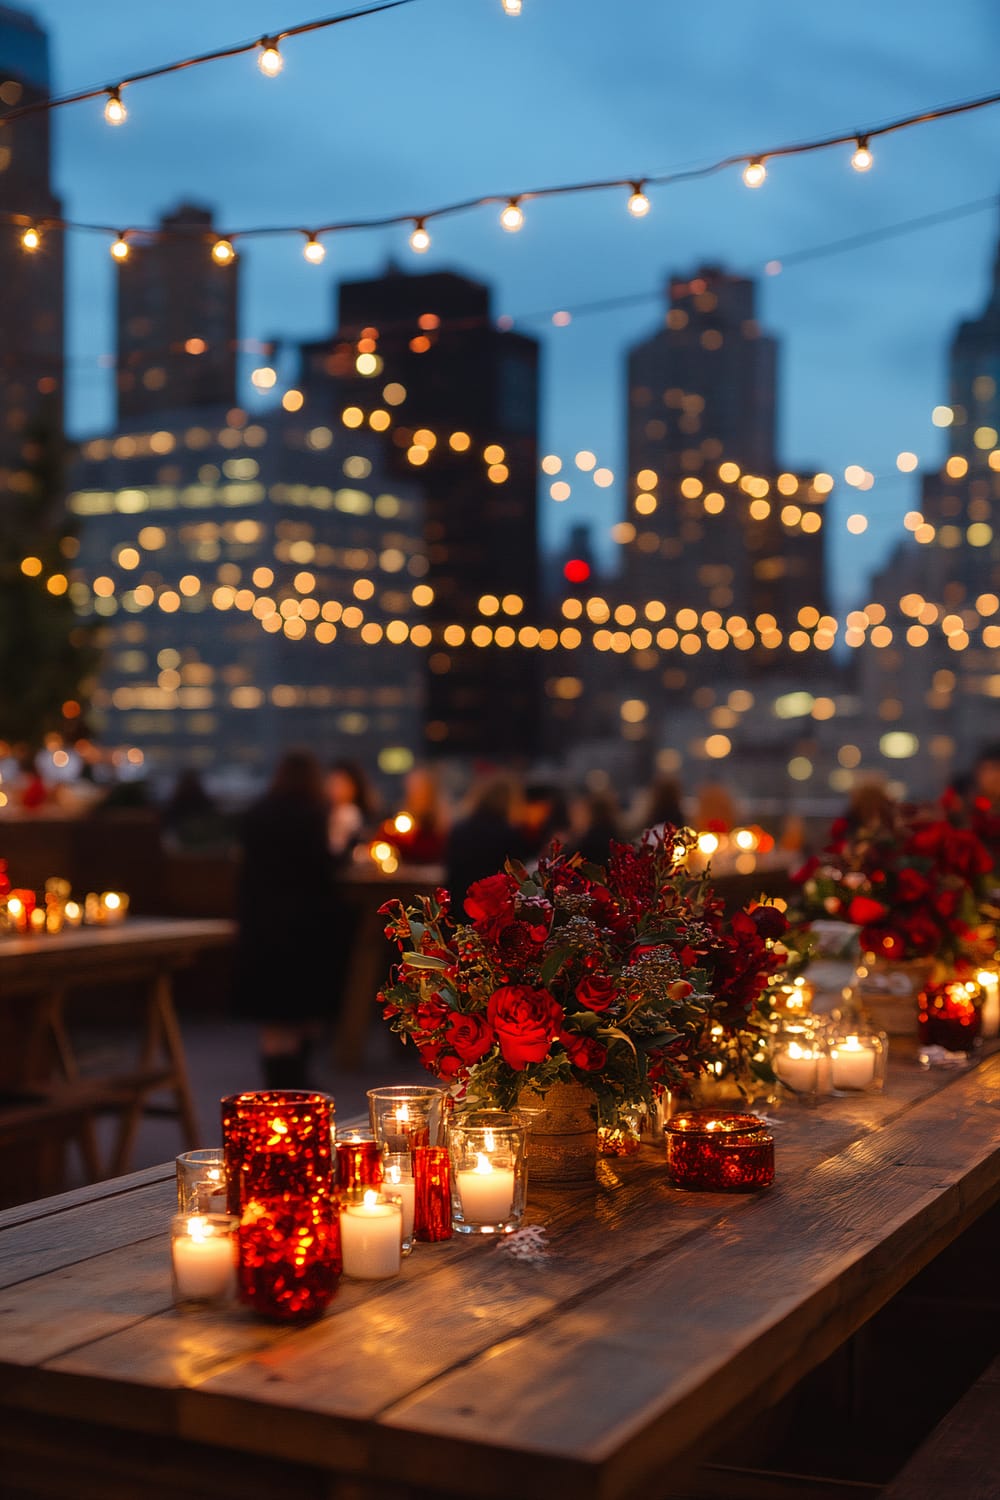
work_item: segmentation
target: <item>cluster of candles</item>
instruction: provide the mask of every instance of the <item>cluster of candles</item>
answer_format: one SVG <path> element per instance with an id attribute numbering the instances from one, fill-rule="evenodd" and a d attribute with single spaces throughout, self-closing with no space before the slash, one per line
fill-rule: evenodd
<path id="1" fill-rule="evenodd" d="M 124 892 L 110 891 L 87 894 L 82 904 L 72 898 L 70 882 L 60 877 L 52 877 L 45 882 L 44 894 L 40 900 L 35 890 L 13 887 L 0 891 L 0 932 L 15 936 L 36 935 L 56 935 L 66 928 L 76 928 L 82 925 L 111 926 L 123 921 L 128 913 L 129 897 Z"/>

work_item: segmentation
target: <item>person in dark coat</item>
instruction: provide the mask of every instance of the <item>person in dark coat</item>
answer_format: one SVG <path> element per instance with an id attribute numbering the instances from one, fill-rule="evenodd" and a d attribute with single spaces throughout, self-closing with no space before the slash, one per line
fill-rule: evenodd
<path id="1" fill-rule="evenodd" d="M 246 814 L 241 831 L 242 857 L 238 889 L 238 934 L 236 964 L 236 1009 L 241 1016 L 260 1022 L 262 1072 L 268 1089 L 306 1087 L 308 1052 L 323 1027 L 338 1011 L 344 974 L 340 940 L 349 925 L 334 887 L 335 862 L 328 845 L 327 810 L 321 766 L 309 752 L 293 751 L 282 757 L 268 791 Z"/>
<path id="2" fill-rule="evenodd" d="M 523 835 L 513 822 L 514 789 L 510 781 L 501 776 L 483 782 L 473 790 L 468 814 L 452 827 L 446 847 L 446 884 L 451 896 L 451 910 L 457 921 L 465 921 L 464 900 L 469 888 L 474 882 L 502 871 L 507 857 L 524 858 L 527 852 Z"/>

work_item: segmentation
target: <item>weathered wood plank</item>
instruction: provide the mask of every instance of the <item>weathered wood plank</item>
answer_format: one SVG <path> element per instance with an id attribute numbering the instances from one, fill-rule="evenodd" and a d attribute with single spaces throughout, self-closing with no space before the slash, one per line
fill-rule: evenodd
<path id="1" fill-rule="evenodd" d="M 103 1195 L 49 1215 L 38 1215 L 6 1228 L 0 1235 L 0 1288 L 8 1287 L 116 1249 L 122 1251 L 150 1234 L 151 1230 L 167 1238 L 170 1216 L 176 1209 L 176 1184 L 172 1176 L 156 1178 L 119 1195 Z M 40 1319 L 45 1316 L 44 1290 L 38 1294 L 37 1311 Z"/>

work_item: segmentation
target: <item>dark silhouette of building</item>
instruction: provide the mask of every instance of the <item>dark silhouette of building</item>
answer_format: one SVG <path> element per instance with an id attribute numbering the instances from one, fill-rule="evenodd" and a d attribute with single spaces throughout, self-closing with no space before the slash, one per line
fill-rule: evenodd
<path id="1" fill-rule="evenodd" d="M 143 243 L 132 240 L 129 258 L 119 264 L 117 288 L 118 349 L 118 414 L 120 420 L 150 415 L 162 410 L 236 404 L 239 262 L 219 266 L 210 255 L 214 237 L 210 210 L 185 203 L 159 221 L 162 237 Z"/>
<path id="2" fill-rule="evenodd" d="M 409 276 L 391 265 L 384 276 L 340 286 L 335 336 L 303 349 L 303 386 L 333 400 L 335 423 L 365 424 L 385 433 L 393 471 L 424 483 L 428 572 L 422 583 L 434 591 L 424 615 L 435 636 L 428 656 L 428 749 L 438 754 L 507 756 L 530 753 L 538 743 L 537 665 L 534 652 L 507 648 L 525 624 L 538 621 L 539 593 L 536 507 L 539 404 L 538 390 L 539 346 L 535 340 L 497 328 L 492 318 L 489 287 L 449 271 Z"/>
<path id="3" fill-rule="evenodd" d="M 25 445 L 40 428 L 62 430 L 64 309 L 64 238 L 61 232 L 46 227 L 45 220 L 61 217 L 61 203 L 52 193 L 50 165 L 50 116 L 44 111 L 7 125 L 0 136 L 0 212 L 24 217 L 19 224 L 0 223 L 0 474 L 4 484 L 18 485 L 26 458 Z M 7 111 L 43 100 L 51 92 L 47 34 L 25 13 L 0 5 L 0 109 Z M 21 238 L 29 226 L 38 226 L 38 248 L 28 251 Z"/>
<path id="4" fill-rule="evenodd" d="M 628 526 L 635 531 L 628 545 L 626 572 L 630 598 L 663 600 L 669 611 L 685 608 L 745 621 L 750 628 L 770 616 L 784 632 L 794 629 L 800 609 L 826 612 L 822 507 L 830 490 L 815 486 L 813 478 L 779 470 L 776 428 L 778 345 L 757 323 L 755 282 L 706 266 L 689 279 L 672 279 L 664 327 L 632 348 L 628 356 Z"/>

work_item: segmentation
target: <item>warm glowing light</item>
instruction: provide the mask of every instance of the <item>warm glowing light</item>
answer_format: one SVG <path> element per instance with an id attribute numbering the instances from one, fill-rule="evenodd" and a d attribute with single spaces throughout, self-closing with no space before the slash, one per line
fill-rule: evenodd
<path id="1" fill-rule="evenodd" d="M 766 168 L 762 159 L 754 158 L 745 166 L 742 174 L 745 185 L 751 188 L 757 188 L 762 185 L 766 177 Z"/>
<path id="2" fill-rule="evenodd" d="M 951 425 L 954 420 L 954 411 L 950 406 L 942 405 L 934 406 L 931 416 L 932 423 L 936 426 L 941 427 L 946 427 Z"/>
<path id="3" fill-rule="evenodd" d="M 425 226 L 425 220 L 420 218 L 415 221 L 415 226 L 409 237 L 410 248 L 416 253 L 423 254 L 429 249 L 431 242 L 431 237 Z"/>
<path id="4" fill-rule="evenodd" d="M 283 59 L 275 40 L 266 38 L 261 41 L 261 49 L 257 61 L 258 67 L 262 74 L 268 77 L 276 77 L 283 69 Z"/>
<path id="5" fill-rule="evenodd" d="M 41 234 L 37 227 L 32 225 L 25 230 L 21 237 L 21 243 L 23 248 L 29 252 L 34 252 L 39 248 L 41 241 Z"/>
<path id="6" fill-rule="evenodd" d="M 634 217 L 639 218 L 646 216 L 649 212 L 651 205 L 650 200 L 644 191 L 642 182 L 632 183 L 632 191 L 627 203 L 628 212 Z"/>
<path id="7" fill-rule="evenodd" d="M 868 137 L 860 135 L 857 139 L 856 148 L 851 157 L 851 165 L 856 172 L 866 172 L 872 167 L 874 159 L 868 143 Z"/>
<path id="8" fill-rule="evenodd" d="M 520 15 L 522 10 L 522 0 L 501 0 L 503 10 L 506 15 L 515 17 Z"/>
<path id="9" fill-rule="evenodd" d="M 516 232 L 522 228 L 524 221 L 524 215 L 518 198 L 511 198 L 502 211 L 500 217 L 500 222 L 504 230 L 510 232 Z"/>
<path id="10" fill-rule="evenodd" d="M 704 855 L 709 857 L 717 851 L 719 847 L 719 837 L 713 833 L 707 832 L 699 835 L 697 841 L 698 850 Z"/>
<path id="11" fill-rule="evenodd" d="M 868 527 L 868 518 L 859 512 L 851 515 L 847 518 L 846 527 L 850 534 L 859 535 L 865 532 Z"/>
<path id="12" fill-rule="evenodd" d="M 113 259 L 120 262 L 125 261 L 129 255 L 129 246 L 123 232 L 119 234 L 110 247 L 110 253 Z"/>
<path id="13" fill-rule="evenodd" d="M 217 238 L 213 245 L 211 253 L 214 261 L 220 265 L 228 265 L 235 260 L 236 253 L 232 242 L 225 238 Z"/>
<path id="14" fill-rule="evenodd" d="M 393 826 L 396 832 L 404 835 L 413 831 L 415 825 L 413 817 L 408 813 L 402 812 L 397 814 L 393 821 Z"/>
<path id="15" fill-rule="evenodd" d="M 912 472 L 917 468 L 919 460 L 916 454 L 908 451 L 903 451 L 898 454 L 896 461 L 897 468 L 902 472 L 907 473 Z"/>
<path id="16" fill-rule="evenodd" d="M 114 126 L 122 125 L 127 120 L 127 109 L 122 101 L 119 88 L 113 88 L 109 93 L 104 109 L 104 117 L 107 123 Z"/>
<path id="17" fill-rule="evenodd" d="M 302 254 L 308 263 L 317 265 L 322 263 L 325 258 L 326 252 L 325 246 L 318 240 L 315 234 L 308 234 Z"/>

